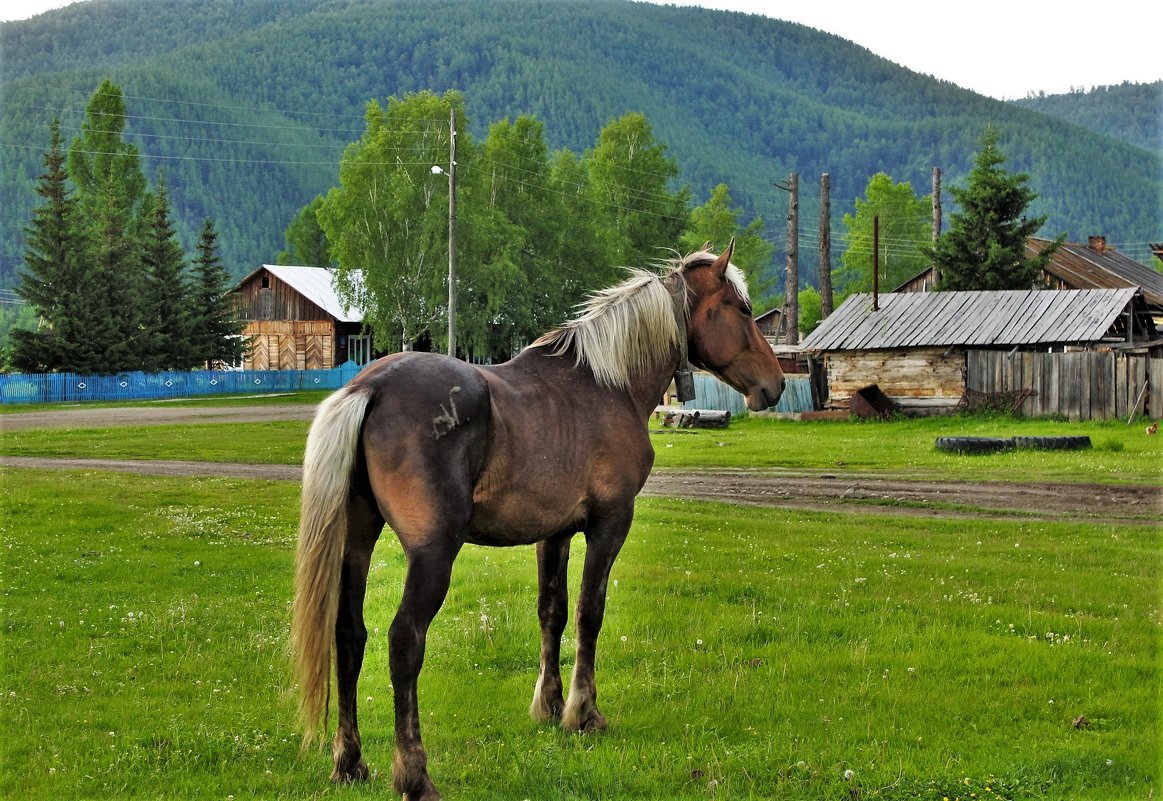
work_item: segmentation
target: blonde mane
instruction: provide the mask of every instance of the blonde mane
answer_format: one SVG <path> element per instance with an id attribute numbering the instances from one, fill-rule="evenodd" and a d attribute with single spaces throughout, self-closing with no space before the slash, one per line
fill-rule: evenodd
<path id="1" fill-rule="evenodd" d="M 616 285 L 594 293 L 578 307 L 578 314 L 571 320 L 536 340 L 531 347 L 550 347 L 554 355 L 561 355 L 572 349 L 578 365 L 587 364 L 600 384 L 617 388 L 628 388 L 633 378 L 667 357 L 678 344 L 679 330 L 671 293 L 664 282 L 674 276 L 685 285 L 685 271 L 714 263 L 716 256 L 708 251 L 701 251 L 657 265 L 657 270 L 633 269 L 627 279 Z M 730 265 L 727 277 L 744 300 L 748 300 L 745 278 L 736 266 Z"/>

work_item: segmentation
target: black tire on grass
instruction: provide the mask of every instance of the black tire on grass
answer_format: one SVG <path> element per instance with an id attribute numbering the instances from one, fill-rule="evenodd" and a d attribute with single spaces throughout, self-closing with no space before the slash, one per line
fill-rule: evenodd
<path id="1" fill-rule="evenodd" d="M 968 454 L 976 454 L 993 453 L 1015 449 L 1014 438 L 978 437 L 941 437 L 936 440 L 937 449 L 950 452 Z"/>
<path id="2" fill-rule="evenodd" d="M 1031 436 L 1029 437 L 1013 437 L 1015 446 L 1020 449 L 1057 450 L 1077 450 L 1091 448 L 1092 444 L 1089 436 Z"/>

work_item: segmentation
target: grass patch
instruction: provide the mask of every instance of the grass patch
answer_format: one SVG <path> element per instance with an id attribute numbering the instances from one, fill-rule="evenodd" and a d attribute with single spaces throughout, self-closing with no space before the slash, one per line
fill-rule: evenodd
<path id="1" fill-rule="evenodd" d="M 1142 426 L 1118 422 L 1074 423 L 965 416 L 868 422 L 821 421 L 812 423 L 743 417 L 726 429 L 653 433 L 658 468 L 736 467 L 831 471 L 840 470 L 907 475 L 911 477 L 990 480 L 1133 483 L 1163 486 L 1163 436 L 1146 436 Z M 178 459 L 254 463 L 300 464 L 309 422 L 303 421 L 252 423 L 217 423 L 76 430 L 44 429 L 4 432 L 0 440 L 0 454 L 25 456 Z M 937 451 L 934 443 L 939 436 L 1090 436 L 1095 447 L 1080 451 L 1044 451 L 1022 450 L 972 456 Z"/>
<path id="2" fill-rule="evenodd" d="M 613 576 L 598 660 L 600 701 L 612 728 L 602 736 L 577 737 L 531 723 L 526 712 L 536 671 L 535 569 L 530 549 L 466 548 L 458 562 L 449 599 L 433 627 L 420 693 L 432 775 L 448 796 L 463 799 L 739 799 L 1144 798 L 1158 792 L 1161 533 L 1158 529 L 1028 521 L 922 521 L 645 499 Z M 375 552 L 367 606 L 371 641 L 360 692 L 365 754 L 377 776 L 363 788 L 331 788 L 327 755 L 299 752 L 284 656 L 298 488 L 289 483 L 6 470 L 0 533 L 0 628 L 3 638 L 0 690 L 0 795 L 10 799 L 390 797 L 392 718 L 385 635 L 401 591 L 403 554 L 389 533 Z M 573 595 L 585 545 L 579 538 L 571 565 Z"/>
<path id="3" fill-rule="evenodd" d="M 7 455 L 65 458 L 148 459 L 246 463 L 257 464 L 301 464 L 309 425 L 308 421 L 271 421 L 259 423 L 196 423 L 168 426 L 132 426 L 85 429 L 54 428 L 7 431 L 0 438 L 0 451 Z"/>
<path id="4" fill-rule="evenodd" d="M 907 477 L 1019 481 L 1118 482 L 1163 486 L 1163 436 L 1148 436 L 1141 425 L 1112 422 L 1076 423 L 969 416 L 878 422 L 799 422 L 745 417 L 720 430 L 655 431 L 655 467 L 746 467 L 750 469 L 842 471 L 899 474 Z M 95 429 L 38 429 L 2 432 L 0 451 L 10 456 L 91 457 L 134 459 L 187 459 L 258 464 L 301 464 L 309 423 L 304 421 L 251 423 L 207 423 Z M 973 456 L 936 450 L 937 436 L 1084 436 L 1090 436 L 1094 448 L 1080 451 L 1017 450 Z"/>
<path id="5" fill-rule="evenodd" d="M 1163 485 L 1163 438 L 1147 435 L 1141 426 L 1117 421 L 1074 423 L 1049 420 L 988 417 L 966 415 L 864 422 L 834 421 L 803 422 L 750 417 L 732 421 L 728 429 L 676 434 L 670 432 L 654 434 L 657 467 L 737 467 L 791 469 L 846 470 L 904 474 L 914 478 L 953 478 L 1014 481 L 1117 482 Z M 1047 451 L 1021 450 L 979 455 L 960 455 L 936 450 L 935 440 L 945 436 L 1001 437 L 1020 436 L 1067 436 L 1090 436 L 1094 447 L 1079 451 Z"/>

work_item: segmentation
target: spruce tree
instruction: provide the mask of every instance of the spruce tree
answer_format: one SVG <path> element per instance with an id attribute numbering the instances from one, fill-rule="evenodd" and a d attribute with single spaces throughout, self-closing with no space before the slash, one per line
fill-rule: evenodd
<path id="1" fill-rule="evenodd" d="M 80 135 L 74 139 L 68 154 L 68 174 L 76 187 L 80 216 L 95 244 L 89 267 L 96 272 L 97 292 L 87 298 L 95 318 L 86 335 L 93 338 L 98 331 L 108 332 L 108 338 L 97 338 L 89 346 L 107 349 L 96 372 L 118 372 L 141 369 L 152 359 L 153 347 L 145 326 L 146 280 L 141 252 L 145 222 L 141 213 L 147 197 L 147 182 L 140 166 L 140 157 L 136 147 L 124 139 L 126 112 L 121 90 L 106 79 L 90 99 Z"/>
<path id="2" fill-rule="evenodd" d="M 952 214 L 950 227 L 927 252 L 940 274 L 939 290 L 997 290 L 1034 288 L 1042 283 L 1042 269 L 1063 240 L 1064 234 L 1032 258 L 1026 255 L 1025 244 L 1044 224 L 1046 217 L 1026 218 L 1026 209 L 1037 196 L 1027 185 L 1030 176 L 1023 173 L 1012 174 L 1003 169 L 1005 158 L 999 149 L 997 132 L 989 127 L 980 141 L 982 149 L 976 158 L 965 188 L 954 187 L 950 190 L 960 210 Z"/>
<path id="3" fill-rule="evenodd" d="M 140 370 L 148 359 L 149 340 L 144 322 L 142 274 L 139 243 L 127 235 L 128 222 L 117 210 L 116 188 L 108 184 L 103 190 L 108 202 L 99 208 L 93 221 L 96 227 L 95 245 L 91 257 L 94 288 L 89 298 L 92 315 L 88 330 L 76 332 L 91 344 L 95 364 L 87 372 L 112 373 Z"/>
<path id="4" fill-rule="evenodd" d="M 229 276 L 218 254 L 217 234 L 211 220 L 206 219 L 197 247 L 197 255 L 194 260 L 189 302 L 190 308 L 190 350 L 193 364 L 213 367 L 220 362 L 226 365 L 235 364 L 243 355 L 245 344 L 240 335 L 246 323 L 238 320 L 230 290 Z"/>
<path id="5" fill-rule="evenodd" d="M 13 367 L 28 372 L 71 370 L 73 365 L 67 363 L 62 327 L 64 322 L 77 312 L 76 278 L 84 262 L 77 216 L 77 201 L 70 190 L 58 120 L 52 120 L 50 149 L 44 156 L 44 172 L 37 182 L 36 193 L 44 199 L 44 205 L 35 210 L 32 223 L 26 230 L 24 259 L 28 271 L 22 272 L 16 292 L 36 310 L 40 325 L 36 331 L 17 329 L 13 331 Z"/>
<path id="6" fill-rule="evenodd" d="M 144 275 L 143 316 L 142 369 L 152 370 L 171 369 L 186 369 L 196 363 L 191 353 L 190 334 L 189 290 L 185 278 L 185 258 L 172 221 L 165 178 L 163 174 L 158 177 L 157 191 L 149 197 L 144 206 L 141 255 Z"/>

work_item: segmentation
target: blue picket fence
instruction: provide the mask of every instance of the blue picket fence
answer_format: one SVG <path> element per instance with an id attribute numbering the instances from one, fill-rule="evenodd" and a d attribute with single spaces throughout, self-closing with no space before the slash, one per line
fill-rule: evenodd
<path id="1" fill-rule="evenodd" d="M 346 384 L 362 368 L 352 361 L 338 367 L 327 370 L 208 371 L 143 373 L 133 372 L 106 375 L 81 375 L 70 373 L 28 374 L 0 374 L 0 404 L 172 399 L 224 394 L 264 394 L 310 390 L 334 390 Z M 736 414 L 746 411 L 745 400 L 741 394 L 709 375 L 695 374 L 697 399 L 685 405 L 691 408 L 726 410 Z M 806 376 L 788 375 L 785 391 L 774 411 L 787 412 L 809 411 L 813 408 L 810 387 Z"/>
<path id="2" fill-rule="evenodd" d="M 732 388 L 712 376 L 696 372 L 694 376 L 696 399 L 682 405 L 687 408 L 730 411 L 733 416 L 747 410 L 744 396 Z M 808 375 L 795 375 L 787 374 L 785 388 L 777 405 L 768 411 L 789 413 L 810 411 L 814 409 Z"/>
<path id="3" fill-rule="evenodd" d="M 264 394 L 310 390 L 334 390 L 345 384 L 362 368 L 350 361 L 339 367 L 326 370 L 204 371 L 179 372 L 173 371 L 151 373 L 131 372 L 106 375 L 81 375 L 70 373 L 26 374 L 0 374 L 0 404 L 138 400 L 186 398 L 222 394 Z"/>

